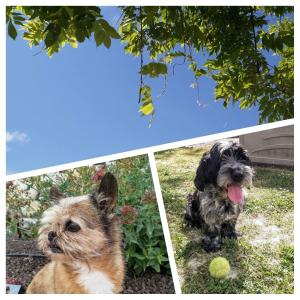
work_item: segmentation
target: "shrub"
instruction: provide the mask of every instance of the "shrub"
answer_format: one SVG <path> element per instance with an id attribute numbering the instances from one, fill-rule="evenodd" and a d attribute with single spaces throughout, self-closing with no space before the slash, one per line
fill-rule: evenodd
<path id="1" fill-rule="evenodd" d="M 134 208 L 135 212 L 133 214 L 131 208 L 128 215 L 128 207 L 126 207 L 126 213 L 122 207 L 119 213 L 123 235 L 123 242 L 125 259 L 129 268 L 135 272 L 133 273 L 139 274 L 149 268 L 153 269 L 157 272 L 165 271 L 169 272 L 170 270 L 163 232 L 158 211 L 157 205 L 152 203 L 148 204 L 144 204 Z"/>

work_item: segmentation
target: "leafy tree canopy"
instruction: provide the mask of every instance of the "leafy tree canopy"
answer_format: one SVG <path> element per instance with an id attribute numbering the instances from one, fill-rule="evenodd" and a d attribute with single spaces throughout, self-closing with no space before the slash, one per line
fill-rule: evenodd
<path id="1" fill-rule="evenodd" d="M 170 73 L 176 64 L 187 64 L 195 78 L 195 85 L 198 90 L 197 81 L 201 76 L 208 76 L 215 81 L 215 99 L 223 101 L 224 107 L 237 102 L 242 110 L 258 104 L 261 123 L 293 118 L 294 114 L 294 32 L 293 7 L 226 6 L 222 7 L 158 7 L 120 7 L 120 21 L 116 29 L 106 21 L 101 14 L 101 7 L 45 6 L 9 6 L 6 12 L 6 19 L 9 36 L 14 40 L 17 36 L 16 24 L 22 31 L 23 39 L 27 40 L 30 47 L 40 45 L 50 58 L 56 52 L 59 52 L 67 43 L 76 48 L 88 38 L 93 38 L 97 46 L 103 45 L 109 49 L 112 39 L 119 39 L 124 45 L 124 51 L 140 58 L 140 77 L 139 98 L 141 115 L 154 115 L 155 111 L 150 84 L 146 84 L 147 78 L 166 76 Z M 267 59 L 272 55 L 277 56 L 276 63 L 272 63 Z M 198 63 L 201 57 L 204 63 Z"/>

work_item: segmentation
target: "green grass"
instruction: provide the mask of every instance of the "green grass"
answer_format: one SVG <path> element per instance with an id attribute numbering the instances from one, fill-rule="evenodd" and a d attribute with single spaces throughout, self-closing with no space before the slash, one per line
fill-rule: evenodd
<path id="1" fill-rule="evenodd" d="M 162 152 L 156 154 L 157 165 L 170 232 L 179 276 L 183 293 L 294 293 L 294 264 L 293 229 L 293 172 L 282 169 L 255 167 L 254 187 L 249 190 L 248 206 L 245 212 L 238 218 L 237 230 L 243 234 L 236 240 L 225 239 L 221 251 L 215 253 L 206 253 L 200 246 L 202 234 L 200 230 L 183 226 L 183 215 L 187 195 L 194 190 L 193 180 L 197 166 L 202 155 L 209 148 L 193 147 L 188 147 Z M 223 256 L 229 260 L 231 267 L 230 275 L 226 279 L 218 280 L 209 276 L 208 267 L 210 260 L 217 256 Z"/>

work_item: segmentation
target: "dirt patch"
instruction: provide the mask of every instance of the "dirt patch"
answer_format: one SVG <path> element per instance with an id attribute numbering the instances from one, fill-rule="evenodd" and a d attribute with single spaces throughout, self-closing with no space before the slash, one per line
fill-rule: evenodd
<path id="1" fill-rule="evenodd" d="M 253 246 L 258 246 L 266 244 L 278 244 L 283 242 L 288 243 L 292 243 L 292 235 L 288 234 L 284 229 L 284 231 L 279 227 L 275 225 L 270 223 L 263 215 L 259 215 L 255 218 L 249 219 L 245 219 L 242 225 L 248 226 L 250 228 L 255 232 L 255 236 L 249 239 L 249 243 Z"/>
<path id="2" fill-rule="evenodd" d="M 48 258 L 28 257 L 7 257 L 6 262 L 6 276 L 7 280 L 9 280 L 13 279 L 19 284 L 20 284 L 26 288 L 29 284 L 34 276 L 41 268 L 43 266 L 48 262 Z"/>
<path id="3" fill-rule="evenodd" d="M 126 294 L 138 294 L 142 293 L 147 294 L 171 294 L 175 293 L 172 278 L 168 276 L 162 274 L 147 272 L 141 276 L 134 278 L 127 276 L 125 280 L 124 290 L 123 293 Z"/>
<path id="4" fill-rule="evenodd" d="M 9 239 L 8 238 L 6 247 L 7 253 L 31 253 L 29 254 L 37 253 L 42 254 L 40 250 L 38 249 L 36 245 L 37 241 L 34 239 L 28 239 L 24 240 L 16 239 Z"/>
<path id="5" fill-rule="evenodd" d="M 123 293 L 128 294 L 136 294 L 140 293 L 149 294 L 155 293 L 160 294 L 170 294 L 175 293 L 173 283 L 172 277 L 165 274 L 161 274 L 152 272 L 147 272 L 135 278 L 128 272 L 125 280 Z M 26 288 L 29 284 L 34 276 L 45 264 L 49 262 L 48 258 L 36 256 L 7 256 L 6 261 L 6 277 L 8 281 L 14 280 Z M 7 240 L 7 254 L 17 253 L 22 254 L 28 254 L 43 255 L 36 247 L 36 241 L 33 239 L 23 240 L 19 240 Z"/>

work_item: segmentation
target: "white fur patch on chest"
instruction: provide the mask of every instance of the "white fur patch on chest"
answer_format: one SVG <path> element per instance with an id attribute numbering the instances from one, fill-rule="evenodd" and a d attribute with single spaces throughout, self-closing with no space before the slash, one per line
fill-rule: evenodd
<path id="1" fill-rule="evenodd" d="M 78 269 L 78 283 L 82 285 L 90 294 L 112 294 L 113 292 L 114 285 L 111 280 L 110 280 L 106 274 L 100 271 L 94 271 L 90 270 L 87 266 L 83 265 L 80 265 Z"/>

